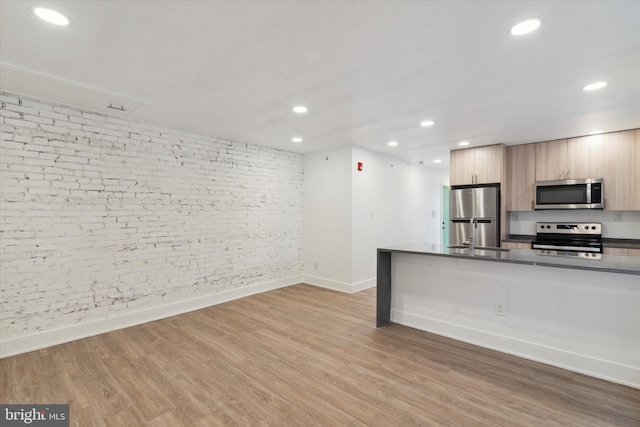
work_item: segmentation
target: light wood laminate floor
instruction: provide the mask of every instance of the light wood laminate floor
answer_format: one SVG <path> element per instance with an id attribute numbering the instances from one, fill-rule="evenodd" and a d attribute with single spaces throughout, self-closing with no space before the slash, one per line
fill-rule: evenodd
<path id="1" fill-rule="evenodd" d="M 224 425 L 429 426 L 640 426 L 640 390 L 603 381 L 398 325 L 375 328 L 375 288 L 351 296 L 307 285 L 298 285 L 238 300 L 206 309 L 1 360 L 0 365 L 0 403 L 70 403 L 71 426 L 205 426 Z"/>

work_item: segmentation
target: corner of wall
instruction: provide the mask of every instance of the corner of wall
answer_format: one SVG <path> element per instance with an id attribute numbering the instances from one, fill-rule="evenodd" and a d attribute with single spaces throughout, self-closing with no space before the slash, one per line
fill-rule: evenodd
<path id="1" fill-rule="evenodd" d="M 304 154 L 304 215 L 303 272 L 310 277 L 321 278 L 322 283 L 333 283 L 336 288 L 343 288 L 343 284 L 349 283 L 351 272 L 351 182 L 349 166 L 351 162 L 351 147 L 341 147 L 312 153 Z"/>

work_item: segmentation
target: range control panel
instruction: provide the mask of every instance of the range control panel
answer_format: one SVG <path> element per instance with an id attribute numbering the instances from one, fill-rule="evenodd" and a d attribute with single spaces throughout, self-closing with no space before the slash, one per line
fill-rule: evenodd
<path id="1" fill-rule="evenodd" d="M 574 235 L 576 234 L 601 235 L 601 223 L 567 223 L 545 222 L 538 222 L 536 225 L 536 232 L 539 234 L 570 234 Z"/>
<path id="2" fill-rule="evenodd" d="M 537 255 L 552 256 L 565 257 L 585 259 L 598 260 L 602 259 L 602 254 L 593 252 L 582 252 L 555 250 L 546 249 L 544 250 L 536 250 Z"/>

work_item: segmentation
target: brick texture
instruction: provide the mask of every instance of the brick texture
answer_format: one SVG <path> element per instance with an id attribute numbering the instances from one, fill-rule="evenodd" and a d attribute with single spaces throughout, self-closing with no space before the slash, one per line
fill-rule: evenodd
<path id="1" fill-rule="evenodd" d="M 129 121 L 0 92 L 0 257 L 1 335 L 3 340 L 69 325 L 112 317 L 123 313 L 301 274 L 302 270 L 303 164 L 302 155 Z"/>

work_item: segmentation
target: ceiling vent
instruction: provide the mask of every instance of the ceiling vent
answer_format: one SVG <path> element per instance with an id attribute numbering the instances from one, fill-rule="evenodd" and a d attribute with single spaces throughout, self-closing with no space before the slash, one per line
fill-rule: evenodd
<path id="1" fill-rule="evenodd" d="M 93 111 L 123 117 L 127 117 L 142 106 L 152 102 L 125 95 L 77 82 L 46 74 L 2 62 L 0 66 L 0 73 L 2 77 L 0 84 L 0 90 L 33 97 Z"/>

